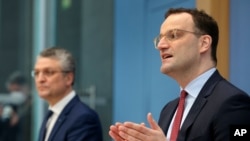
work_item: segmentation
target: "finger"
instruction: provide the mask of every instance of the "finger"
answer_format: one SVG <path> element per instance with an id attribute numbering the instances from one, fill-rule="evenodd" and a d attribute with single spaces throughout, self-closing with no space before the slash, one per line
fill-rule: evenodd
<path id="1" fill-rule="evenodd" d="M 139 124 L 131 122 L 124 122 L 123 126 L 118 126 L 123 128 L 119 128 L 120 131 L 120 129 L 122 130 L 126 130 L 133 131 L 133 130 L 139 132 L 144 133 L 147 127 L 146 127 L 144 123 Z"/>
<path id="2" fill-rule="evenodd" d="M 124 140 L 119 134 L 119 132 L 118 127 L 122 125 L 119 123 L 114 124 L 116 125 L 111 125 L 110 128 L 109 134 L 111 138 L 115 141 L 124 141 Z"/>
<path id="3" fill-rule="evenodd" d="M 142 123 L 139 125 L 146 126 L 145 123 Z"/>
<path id="4" fill-rule="evenodd" d="M 126 132 L 120 131 L 119 134 L 119 136 L 125 140 L 126 141 L 141 141 L 135 136 L 131 135 L 131 133 L 128 133 L 131 131 Z"/>
<path id="5" fill-rule="evenodd" d="M 116 132 L 109 131 L 109 134 L 111 138 L 115 141 L 124 141 L 124 140 L 120 135 L 115 133 Z"/>
<path id="6" fill-rule="evenodd" d="M 148 113 L 147 118 L 151 128 L 157 130 L 161 130 L 161 129 L 157 123 L 153 118 L 152 114 L 150 113 Z"/>
<path id="7" fill-rule="evenodd" d="M 118 129 L 120 125 L 121 127 L 122 123 L 118 122 L 116 123 L 114 124 L 116 125 L 112 125 L 110 126 L 110 130 L 111 130 L 115 132 L 117 132 L 118 135 Z"/>
<path id="8" fill-rule="evenodd" d="M 119 134 L 121 137 L 130 141 L 131 140 L 143 140 L 148 137 L 147 133 L 150 133 L 146 130 L 150 130 L 147 127 L 141 124 L 137 124 L 132 122 L 126 122 L 121 126 L 119 126 Z M 123 133 L 120 133 L 121 132 Z"/>
<path id="9" fill-rule="evenodd" d="M 114 125 L 111 125 L 110 127 L 110 131 L 115 132 L 119 133 L 118 132 L 118 127 Z"/>
<path id="10" fill-rule="evenodd" d="M 119 127 L 118 126 L 122 125 L 122 123 L 118 122 L 117 123 L 116 121 L 115 126 Z"/>
<path id="11" fill-rule="evenodd" d="M 110 128 L 110 132 L 112 136 L 113 134 L 115 138 L 115 134 L 117 136 L 119 136 L 118 131 L 119 133 L 119 126 L 123 125 L 120 123 L 116 123 L 115 125 L 111 125 Z"/>

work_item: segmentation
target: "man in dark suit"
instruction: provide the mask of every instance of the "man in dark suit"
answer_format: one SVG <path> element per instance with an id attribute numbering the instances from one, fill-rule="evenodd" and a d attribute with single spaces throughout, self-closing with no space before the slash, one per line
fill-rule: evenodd
<path id="1" fill-rule="evenodd" d="M 180 90 L 183 91 L 183 98 L 178 98 L 168 103 L 162 110 L 158 124 L 154 120 L 150 112 L 148 115 L 149 128 L 142 124 L 137 124 L 132 122 L 118 123 L 111 125 L 109 134 L 114 140 L 119 141 L 125 140 L 132 141 L 136 141 L 140 140 L 147 141 L 213 141 L 229 141 L 231 136 L 230 129 L 234 126 L 250 126 L 250 100 L 249 95 L 233 85 L 222 77 L 216 68 L 217 61 L 216 54 L 219 33 L 218 26 L 215 20 L 204 12 L 194 9 L 177 8 L 171 9 L 166 13 L 164 22 L 161 24 L 160 35 L 155 38 L 155 48 L 160 51 L 160 55 L 162 63 L 161 72 L 171 77 L 177 81 L 180 86 Z"/>
<path id="2" fill-rule="evenodd" d="M 37 59 L 36 63 L 33 70 L 32 74 L 35 80 L 36 87 L 40 97 L 47 101 L 49 105 L 49 110 L 52 111 L 50 116 L 44 120 L 40 130 L 39 141 L 102 141 L 102 133 L 101 124 L 98 116 L 96 112 L 91 109 L 86 105 L 82 103 L 72 87 L 73 87 L 75 76 L 75 63 L 72 55 L 66 50 L 62 48 L 56 47 L 47 48 L 41 52 Z"/>

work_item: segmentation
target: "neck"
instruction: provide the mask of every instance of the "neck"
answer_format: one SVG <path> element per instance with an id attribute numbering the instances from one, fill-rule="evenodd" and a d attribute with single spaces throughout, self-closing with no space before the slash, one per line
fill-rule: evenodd
<path id="1" fill-rule="evenodd" d="M 215 65 L 209 65 L 201 67 L 194 69 L 193 67 L 189 69 L 187 69 L 178 73 L 176 73 L 176 74 L 171 77 L 176 80 L 179 85 L 183 88 L 184 88 L 193 80 L 202 74 L 211 69 L 215 67 Z"/>
<path id="2" fill-rule="evenodd" d="M 52 97 L 54 98 L 48 101 L 48 102 L 50 106 L 53 106 L 63 99 L 65 97 L 70 94 L 70 92 L 74 89 L 70 88 L 68 89 L 64 92 L 63 92 L 56 97 Z"/>

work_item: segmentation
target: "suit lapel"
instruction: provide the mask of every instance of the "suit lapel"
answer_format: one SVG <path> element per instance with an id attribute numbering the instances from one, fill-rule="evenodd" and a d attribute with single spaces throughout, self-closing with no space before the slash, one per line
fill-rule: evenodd
<path id="1" fill-rule="evenodd" d="M 48 121 L 44 120 L 43 119 L 42 125 L 40 129 L 39 137 L 39 141 L 43 141 L 44 139 L 43 140 L 44 137 L 44 133 L 45 135 L 44 131 L 46 130 L 44 130 L 46 127 L 46 122 Z M 45 119 L 45 118 L 44 117 L 44 119 Z"/>
<path id="2" fill-rule="evenodd" d="M 189 112 L 182 126 L 178 136 L 178 140 L 180 137 L 184 138 L 186 137 L 186 133 L 187 133 L 189 127 L 191 127 L 191 126 L 202 109 L 204 105 L 205 105 L 207 100 L 205 98 L 201 97 L 201 98 L 198 99 L 198 97 L 196 100 Z"/>
<path id="3" fill-rule="evenodd" d="M 168 130 L 168 129 L 170 125 L 172 118 L 175 112 L 178 105 L 179 98 L 178 98 L 174 100 L 167 105 L 165 107 L 162 111 L 161 114 L 160 118 L 158 123 L 161 128 L 164 132 L 166 135 Z"/>
<path id="4" fill-rule="evenodd" d="M 54 126 L 50 136 L 48 140 L 51 141 L 52 141 L 58 130 L 60 129 L 61 125 L 63 125 L 63 123 L 66 119 L 66 115 L 61 115 L 63 116 L 60 115 L 57 120 Z"/>
<path id="5" fill-rule="evenodd" d="M 67 117 L 69 113 L 70 112 L 72 107 L 76 104 L 76 103 L 78 99 L 79 101 L 78 96 L 75 96 L 66 106 L 61 113 L 58 118 L 52 130 L 49 138 L 48 141 L 53 141 L 53 139 L 58 131 L 59 131 L 60 127 L 62 126 L 65 121 L 66 119 L 67 121 Z"/>
<path id="6" fill-rule="evenodd" d="M 201 90 L 198 96 L 190 110 L 183 124 L 179 136 L 178 134 L 178 139 L 183 140 L 180 138 L 184 138 L 187 137 L 186 133 L 187 135 L 188 127 L 189 129 L 205 105 L 207 101 L 207 97 L 212 94 L 212 92 L 215 86 L 219 81 L 219 80 L 223 79 L 220 75 L 217 70 L 216 70 L 212 76 L 210 77 Z"/>

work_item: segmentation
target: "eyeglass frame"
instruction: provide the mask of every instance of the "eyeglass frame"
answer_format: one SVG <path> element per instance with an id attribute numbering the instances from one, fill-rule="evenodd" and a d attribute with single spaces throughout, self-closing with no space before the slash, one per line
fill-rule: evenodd
<path id="1" fill-rule="evenodd" d="M 31 71 L 31 75 L 33 78 L 37 78 L 38 77 L 40 73 L 42 73 L 44 77 L 48 78 L 52 76 L 56 73 L 68 73 L 72 71 L 66 71 L 58 70 L 54 70 L 46 69 L 48 70 L 40 71 L 33 70 Z"/>
<path id="2" fill-rule="evenodd" d="M 154 38 L 154 41 L 153 39 L 155 49 L 158 49 L 158 45 L 161 39 L 164 37 L 170 42 L 171 42 L 180 38 L 181 37 L 183 36 L 177 37 L 178 36 L 175 34 L 179 31 L 186 33 L 190 33 L 195 35 L 198 36 L 204 35 L 203 33 L 190 31 L 181 29 L 175 29 L 177 28 L 173 29 L 172 29 L 167 32 L 167 33 L 163 35 L 159 35 Z M 170 37 L 171 35 L 169 34 L 173 33 L 174 31 L 174 34 L 172 35 L 176 36 L 176 37 L 175 37 L 171 39 Z"/>

